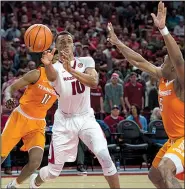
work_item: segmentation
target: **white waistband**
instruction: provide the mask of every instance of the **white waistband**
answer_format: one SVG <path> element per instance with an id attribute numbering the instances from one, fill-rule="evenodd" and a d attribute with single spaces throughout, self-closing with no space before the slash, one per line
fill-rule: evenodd
<path id="1" fill-rule="evenodd" d="M 60 110 L 59 111 L 63 116 L 68 118 L 75 117 L 82 116 L 89 113 L 89 111 L 83 112 L 78 114 L 70 113 L 62 112 L 64 111 Z"/>
<path id="2" fill-rule="evenodd" d="M 13 110 L 15 111 L 16 110 L 24 116 L 29 119 L 36 120 L 46 120 L 44 119 L 34 118 L 30 116 L 23 112 L 23 111 L 19 105 L 18 107 Z"/>

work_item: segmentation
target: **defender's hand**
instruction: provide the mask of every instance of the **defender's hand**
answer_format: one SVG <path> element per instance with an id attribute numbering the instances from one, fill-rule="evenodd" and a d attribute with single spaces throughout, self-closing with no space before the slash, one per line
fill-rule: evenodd
<path id="1" fill-rule="evenodd" d="M 114 32 L 114 31 L 113 27 L 111 23 L 108 23 L 107 30 L 108 28 L 109 33 L 109 37 L 106 39 L 113 45 L 115 45 L 119 43 L 119 39 L 118 38 Z"/>
<path id="2" fill-rule="evenodd" d="M 55 47 L 52 51 L 48 50 L 43 52 L 41 60 L 44 65 L 47 65 L 52 64 L 52 59 L 53 61 L 54 54 L 56 50 L 56 49 Z"/>
<path id="3" fill-rule="evenodd" d="M 15 108 L 16 104 L 16 103 L 15 99 L 11 98 L 7 100 L 5 104 L 6 108 L 7 108 L 11 110 L 14 108 Z"/>
<path id="4" fill-rule="evenodd" d="M 159 28 L 157 29 L 161 29 L 160 30 L 164 28 L 165 28 L 166 19 L 167 9 L 164 5 L 164 2 L 163 4 L 161 0 L 158 5 L 158 9 L 157 16 L 153 13 L 151 13 L 151 15 L 153 19 L 155 26 Z"/>

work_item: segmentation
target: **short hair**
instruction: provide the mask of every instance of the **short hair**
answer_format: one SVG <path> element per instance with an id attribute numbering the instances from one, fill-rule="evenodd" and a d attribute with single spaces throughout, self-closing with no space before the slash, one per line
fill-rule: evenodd
<path id="1" fill-rule="evenodd" d="M 137 77 L 137 73 L 135 72 L 131 72 L 130 75 L 130 77 L 134 75 Z"/>
<path id="2" fill-rule="evenodd" d="M 74 38 L 72 34 L 69 32 L 64 30 L 64 31 L 57 33 L 54 40 L 56 42 L 59 36 L 65 35 L 69 35 L 73 38 L 72 39 Z"/>

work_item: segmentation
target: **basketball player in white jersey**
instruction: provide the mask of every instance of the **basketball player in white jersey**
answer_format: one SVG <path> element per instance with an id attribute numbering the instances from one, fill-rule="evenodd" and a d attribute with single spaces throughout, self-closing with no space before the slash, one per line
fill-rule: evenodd
<path id="1" fill-rule="evenodd" d="M 107 143 L 100 126 L 98 124 L 95 119 L 93 110 L 90 105 L 90 88 L 96 87 L 98 83 L 98 76 L 95 70 L 95 61 L 90 57 L 83 57 L 75 58 L 73 54 L 73 38 L 69 32 L 64 31 L 58 34 L 56 38 L 56 47 L 59 53 L 59 60 L 53 65 L 52 61 L 55 50 L 44 52 L 41 60 L 45 66 L 47 77 L 59 95 L 58 104 L 58 108 L 56 111 L 54 120 L 52 141 L 50 145 L 49 160 L 48 166 L 41 168 L 37 176 L 33 175 L 30 182 L 30 188 L 38 188 L 40 185 L 48 180 L 53 179 L 59 176 L 63 168 L 65 162 L 72 162 L 76 160 L 78 141 L 79 143 L 79 137 L 97 157 L 102 167 L 104 175 L 109 184 L 110 188 L 120 188 L 119 180 L 116 168 L 110 157 L 107 146 Z"/>

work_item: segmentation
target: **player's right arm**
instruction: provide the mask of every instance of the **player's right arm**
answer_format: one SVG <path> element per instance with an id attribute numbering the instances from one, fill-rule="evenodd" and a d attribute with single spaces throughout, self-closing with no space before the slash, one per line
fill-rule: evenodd
<path id="1" fill-rule="evenodd" d="M 15 102 L 13 98 L 12 97 L 15 91 L 16 91 L 30 84 L 33 84 L 38 81 L 38 80 L 40 76 L 40 71 L 35 69 L 36 70 L 33 70 L 27 73 L 21 78 L 17 80 L 12 84 L 6 88 L 4 93 L 5 97 L 6 104 L 5 104 L 8 109 L 10 109 L 14 108 L 15 104 Z"/>
<path id="2" fill-rule="evenodd" d="M 49 50 L 44 52 L 43 52 L 41 60 L 42 62 L 45 66 L 45 70 L 47 78 L 49 81 L 54 82 L 56 80 L 57 76 L 57 72 L 54 68 L 52 62 L 56 49 L 55 48 L 50 52 Z"/>
<path id="3" fill-rule="evenodd" d="M 115 45 L 120 51 L 127 60 L 131 64 L 139 69 L 148 73 L 154 77 L 158 79 L 160 79 L 162 76 L 162 72 L 160 67 L 157 67 L 152 64 L 145 59 L 138 53 L 134 51 L 130 48 L 128 47 L 119 40 L 114 32 L 114 30 L 111 23 L 108 24 L 109 36 L 108 41 L 113 45 Z"/>

